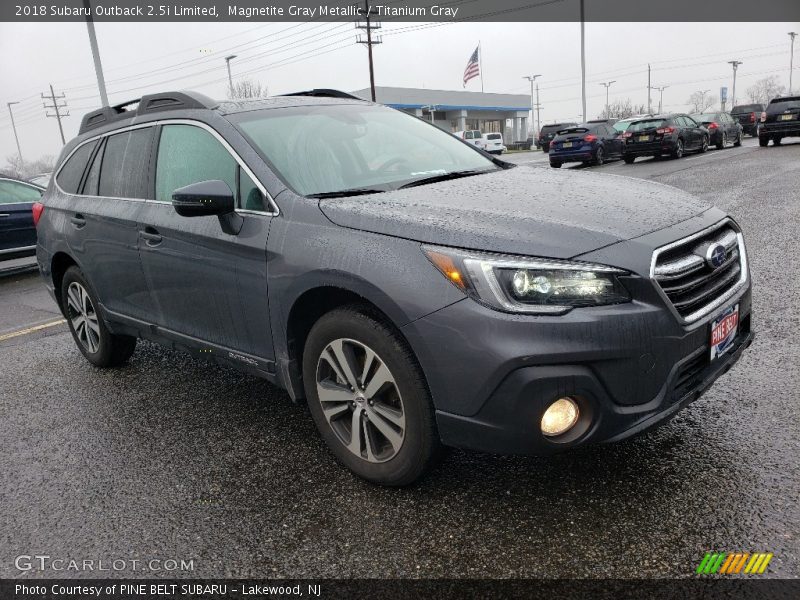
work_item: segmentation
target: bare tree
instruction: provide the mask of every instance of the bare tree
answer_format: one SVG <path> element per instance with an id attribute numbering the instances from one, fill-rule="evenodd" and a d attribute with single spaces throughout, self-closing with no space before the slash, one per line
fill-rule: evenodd
<path id="1" fill-rule="evenodd" d="M 605 107 L 598 117 L 598 119 L 612 119 L 610 118 L 623 119 L 639 114 L 644 114 L 647 108 L 643 105 L 634 105 L 630 98 L 623 100 L 616 100 Z"/>
<path id="2" fill-rule="evenodd" d="M 239 79 L 233 85 L 233 89 L 228 89 L 228 98 L 235 100 L 257 98 L 266 97 L 268 94 L 268 87 L 261 84 L 261 82 L 250 79 Z"/>
<path id="3" fill-rule="evenodd" d="M 38 174 L 53 172 L 56 158 L 52 155 L 45 155 L 34 161 L 30 161 L 20 162 L 19 154 L 11 154 L 6 159 L 6 165 L 0 169 L 0 174 L 4 174 L 23 179 L 27 179 Z"/>
<path id="4" fill-rule="evenodd" d="M 753 103 L 768 104 L 771 99 L 784 95 L 786 91 L 786 87 L 780 84 L 780 78 L 774 75 L 756 81 L 752 86 L 748 87 L 746 91 L 749 101 Z"/>
<path id="5" fill-rule="evenodd" d="M 700 113 L 714 105 L 714 96 L 711 94 L 705 93 L 701 91 L 696 91 L 691 95 L 687 101 L 687 104 L 692 105 L 692 113 Z"/>

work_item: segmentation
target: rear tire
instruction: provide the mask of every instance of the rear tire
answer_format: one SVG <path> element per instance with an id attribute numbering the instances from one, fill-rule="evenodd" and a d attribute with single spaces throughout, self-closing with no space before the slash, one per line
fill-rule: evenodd
<path id="1" fill-rule="evenodd" d="M 773 145 L 777 146 L 782 144 L 782 138 L 780 137 L 774 137 L 773 140 Z"/>
<path id="2" fill-rule="evenodd" d="M 127 362 L 135 350 L 137 339 L 131 336 L 111 334 L 102 315 L 97 309 L 99 305 L 96 295 L 84 274 L 77 266 L 71 266 L 65 273 L 62 281 L 61 292 L 62 304 L 69 328 L 77 347 L 89 362 L 100 369 L 119 366 Z"/>
<path id="3" fill-rule="evenodd" d="M 595 155 L 594 164 L 598 166 L 604 165 L 605 159 L 602 147 L 598 147 L 598 148 Z"/>
<path id="4" fill-rule="evenodd" d="M 684 151 L 684 147 L 683 142 L 680 138 L 676 143 L 675 149 L 671 153 L 672 158 L 677 159 L 682 158 Z"/>
<path id="5" fill-rule="evenodd" d="M 310 411 L 321 436 L 337 459 L 357 475 L 373 483 L 390 486 L 403 486 L 413 483 L 431 467 L 440 454 L 441 446 L 436 428 L 433 405 L 424 376 L 413 353 L 402 338 L 390 325 L 368 314 L 368 309 L 354 305 L 329 312 L 318 320 L 308 335 L 303 356 L 303 380 Z"/>
<path id="6" fill-rule="evenodd" d="M 723 132 L 721 139 L 721 141 L 715 145 L 718 150 L 724 149 L 727 145 L 727 135 Z"/>
<path id="7" fill-rule="evenodd" d="M 555 161 L 550 161 L 550 166 L 553 168 L 557 168 L 555 169 L 561 168 L 562 164 L 561 162 Z"/>
<path id="8" fill-rule="evenodd" d="M 769 142 L 769 138 L 761 136 L 759 136 L 759 146 L 762 147 L 767 147 Z"/>
<path id="9" fill-rule="evenodd" d="M 624 154 L 623 159 L 626 164 L 630 164 L 634 163 L 636 157 L 631 155 L 625 155 Z"/>

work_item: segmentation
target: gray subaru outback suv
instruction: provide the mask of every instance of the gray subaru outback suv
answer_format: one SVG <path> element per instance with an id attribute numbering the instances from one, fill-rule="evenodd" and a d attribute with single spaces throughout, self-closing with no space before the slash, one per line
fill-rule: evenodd
<path id="1" fill-rule="evenodd" d="M 306 402 L 322 437 L 338 460 L 363 478 L 392 486 L 416 481 L 446 445 L 497 453 L 547 454 L 593 443 L 622 440 L 667 419 L 698 397 L 736 362 L 751 340 L 751 283 L 742 233 L 732 218 L 671 187 L 628 178 L 520 167 L 503 162 L 415 117 L 330 90 L 313 91 L 249 102 L 218 102 L 191 92 L 149 95 L 133 104 L 102 108 L 84 116 L 79 135 L 64 148 L 54 181 L 36 209 L 40 273 L 64 315 L 80 352 L 96 367 L 118 367 L 132 356 L 139 337 L 250 372 L 286 389 L 293 401 Z"/>

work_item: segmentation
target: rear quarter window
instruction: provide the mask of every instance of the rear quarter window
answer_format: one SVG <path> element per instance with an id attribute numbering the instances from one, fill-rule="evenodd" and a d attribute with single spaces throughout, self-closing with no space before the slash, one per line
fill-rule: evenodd
<path id="1" fill-rule="evenodd" d="M 93 141 L 82 145 L 76 150 L 73 153 L 65 163 L 57 175 L 56 180 L 60 188 L 64 191 L 71 194 L 76 194 L 88 162 L 88 160 L 97 142 Z"/>

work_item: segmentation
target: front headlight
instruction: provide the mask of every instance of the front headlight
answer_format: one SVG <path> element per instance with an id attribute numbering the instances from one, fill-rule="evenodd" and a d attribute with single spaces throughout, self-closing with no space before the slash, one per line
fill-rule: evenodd
<path id="1" fill-rule="evenodd" d="M 595 264 L 560 260 L 542 259 L 468 252 L 433 246 L 423 246 L 423 251 L 442 274 L 456 286 L 479 302 L 495 309 L 510 312 L 542 314 L 562 314 L 576 307 L 594 306 L 628 302 L 632 298 L 617 277 L 628 272 L 616 268 Z"/>

